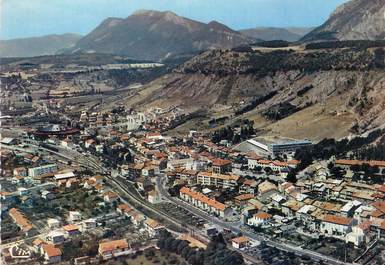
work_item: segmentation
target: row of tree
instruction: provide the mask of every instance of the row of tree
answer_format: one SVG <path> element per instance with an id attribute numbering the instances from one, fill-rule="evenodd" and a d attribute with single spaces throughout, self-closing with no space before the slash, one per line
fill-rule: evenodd
<path id="1" fill-rule="evenodd" d="M 300 171 L 305 168 L 313 162 L 313 160 L 319 159 L 324 160 L 328 159 L 333 156 L 340 157 L 345 157 L 349 151 L 350 152 L 356 151 L 355 153 L 359 152 L 361 153 L 366 152 L 363 150 L 369 150 L 372 148 L 365 148 L 385 133 L 383 130 L 378 129 L 378 130 L 372 132 L 366 137 L 357 137 L 350 140 L 345 138 L 337 142 L 335 139 L 325 139 L 314 145 L 308 148 L 298 150 L 295 155 L 295 158 L 301 161 L 301 164 L 297 167 Z M 378 153 L 382 153 L 380 150 Z"/>
<path id="2" fill-rule="evenodd" d="M 240 142 L 250 138 L 251 136 L 255 134 L 255 131 L 252 124 L 248 124 L 242 125 L 241 128 L 240 133 L 236 132 L 235 131 L 235 127 L 228 126 L 220 129 L 214 132 L 212 136 L 212 142 L 217 144 L 223 140 L 227 140 L 227 141 L 233 144 L 241 143 Z"/>

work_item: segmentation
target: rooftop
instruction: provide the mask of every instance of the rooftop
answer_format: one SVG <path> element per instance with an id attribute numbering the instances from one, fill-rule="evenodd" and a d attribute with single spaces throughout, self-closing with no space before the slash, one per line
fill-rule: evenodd
<path id="1" fill-rule="evenodd" d="M 128 248 L 128 244 L 126 240 L 124 239 L 119 239 L 121 240 L 117 240 L 105 242 L 99 244 L 99 252 L 104 253 L 102 252 L 107 252 L 115 250 L 120 249 Z"/>

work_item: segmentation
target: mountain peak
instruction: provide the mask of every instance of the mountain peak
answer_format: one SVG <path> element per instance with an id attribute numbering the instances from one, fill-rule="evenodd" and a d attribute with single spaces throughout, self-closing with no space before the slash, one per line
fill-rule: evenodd
<path id="1" fill-rule="evenodd" d="M 109 20 L 101 24 L 90 33 L 79 41 L 74 49 L 85 52 L 90 51 L 123 55 L 132 57 L 137 59 L 156 60 L 161 60 L 172 55 L 189 54 L 205 50 L 217 48 L 229 49 L 235 47 L 247 44 L 251 42 L 249 38 L 217 22 L 211 22 L 207 24 L 180 16 L 170 11 L 138 10 L 125 19 Z"/>
<path id="2" fill-rule="evenodd" d="M 171 16 L 178 17 L 178 15 L 170 11 L 163 11 L 151 10 L 141 9 L 136 11 L 131 15 L 142 16 Z"/>

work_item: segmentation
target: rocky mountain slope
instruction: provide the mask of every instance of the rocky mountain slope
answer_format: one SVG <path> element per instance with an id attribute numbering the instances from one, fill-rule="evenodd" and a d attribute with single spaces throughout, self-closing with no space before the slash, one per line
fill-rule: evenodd
<path id="1" fill-rule="evenodd" d="M 67 48 L 74 46 L 77 41 L 81 38 L 81 35 L 68 33 L 69 34 L 57 35 L 49 35 L 40 37 L 24 38 L 21 39 L 3 40 L 0 41 L 0 57 L 30 57 L 44 55 L 51 55 L 62 49 Z"/>
<path id="2" fill-rule="evenodd" d="M 172 73 L 156 80 L 138 91 L 135 96 L 122 100 L 128 104 L 145 107 L 154 106 L 168 107 L 177 106 L 190 111 L 206 109 L 208 114 L 207 120 L 217 117 L 226 117 L 227 123 L 239 118 L 248 118 L 256 121 L 257 127 L 290 137 L 321 139 L 325 137 L 341 137 L 354 133 L 358 133 L 382 126 L 385 119 L 385 75 L 383 74 L 385 66 L 384 56 L 385 52 L 382 48 L 370 49 L 304 50 L 283 50 L 243 52 L 237 52 L 233 50 L 222 50 L 208 51 L 192 59 L 181 66 Z M 199 120 L 192 127 L 206 122 Z"/>
<path id="3" fill-rule="evenodd" d="M 292 42 L 298 41 L 300 39 L 306 34 L 312 30 L 312 28 L 285 28 L 265 27 L 258 27 L 254 28 L 242 30 L 240 32 L 245 35 L 252 38 L 256 39 L 260 39 L 265 41 L 278 40 L 283 40 L 287 41 Z"/>
<path id="4" fill-rule="evenodd" d="M 302 39 L 305 41 L 338 39 L 339 40 L 385 40 L 385 0 L 352 0 L 335 9 L 335 11 L 325 23 L 308 34 Z"/>
<path id="5" fill-rule="evenodd" d="M 98 27 L 79 41 L 76 46 L 68 52 L 75 52 L 79 51 L 109 53 L 129 56 L 137 59 L 156 60 L 164 59 L 175 55 L 188 53 L 217 48 L 229 48 L 249 43 L 251 40 L 238 32 L 231 29 L 220 23 L 213 21 L 207 24 L 195 21 L 187 18 L 181 17 L 171 12 L 163 12 L 144 10 L 136 12 L 125 19 L 115 18 L 110 18 L 101 23 Z"/>

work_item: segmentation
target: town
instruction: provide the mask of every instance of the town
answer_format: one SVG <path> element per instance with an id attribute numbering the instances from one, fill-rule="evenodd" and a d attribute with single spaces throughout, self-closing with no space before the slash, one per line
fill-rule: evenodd
<path id="1" fill-rule="evenodd" d="M 71 262 L 78 264 L 97 264 L 113 259 L 125 260 L 147 258 L 166 246 L 162 242 L 169 237 L 185 241 L 190 248 L 204 251 L 218 235 L 228 244 L 230 257 L 254 264 L 279 264 L 290 259 L 294 264 L 320 262 L 327 264 L 340 264 L 366 262 L 373 259 L 382 262 L 385 230 L 385 186 L 381 180 L 375 184 L 368 174 L 383 176 L 385 169 L 385 161 L 364 161 L 332 156 L 327 159 L 318 159 L 306 164 L 296 158 L 299 152 L 313 147 L 312 141 L 254 137 L 251 133 L 243 143 L 233 145 L 228 140 L 214 139 L 211 134 L 191 130 L 187 135 L 168 135 L 167 129 L 177 117 L 178 112 L 154 108 L 142 113 L 132 109 L 126 110 L 121 106 L 118 111 L 101 113 L 82 111 L 72 122 L 76 129 L 57 124 L 46 125 L 33 130 L 16 124 L 11 119 L 4 122 L 15 127 L 10 131 L 3 129 L 3 134 L 12 134 L 1 139 L 2 167 L 1 190 L 2 220 L 2 258 L 6 265 L 42 261 L 46 263 Z M 242 121 L 232 130 L 238 135 L 252 127 L 249 121 Z M 169 259 L 181 260 L 180 251 Z M 277 253 L 274 257 L 265 253 Z"/>
<path id="2" fill-rule="evenodd" d="M 75 1 L 13 0 L 1 2 L 2 26 L 0 36 L 0 264 L 9 265 L 297 265 L 385 265 L 385 0 L 240 1 L 112 0 Z"/>

